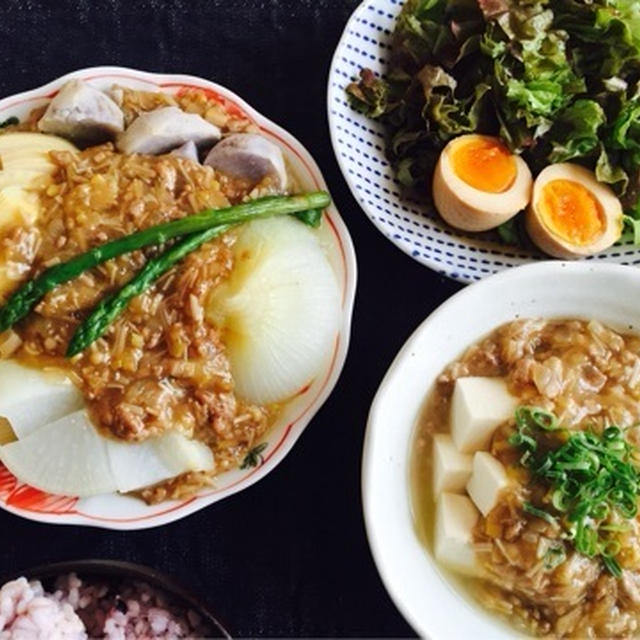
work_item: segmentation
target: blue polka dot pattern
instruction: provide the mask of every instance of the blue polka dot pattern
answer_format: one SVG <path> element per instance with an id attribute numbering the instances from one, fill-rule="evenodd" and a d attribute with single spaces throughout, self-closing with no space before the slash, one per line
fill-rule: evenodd
<path id="1" fill-rule="evenodd" d="M 400 187 L 384 154 L 384 132 L 379 124 L 354 111 L 348 104 L 344 89 L 349 82 L 356 78 L 361 68 L 368 67 L 380 74 L 384 71 L 395 19 L 402 5 L 402 0 L 365 0 L 352 15 L 336 50 L 330 71 L 328 87 L 328 112 L 333 148 L 344 176 L 355 198 L 376 227 L 392 242 L 415 260 L 447 276 L 464 283 L 470 283 L 507 268 L 545 259 L 541 254 L 500 244 L 485 234 L 466 234 L 448 227 L 437 214 L 421 204 L 404 199 L 400 196 Z M 617 246 L 589 259 L 626 264 L 640 264 L 640 251 L 630 246 Z"/>

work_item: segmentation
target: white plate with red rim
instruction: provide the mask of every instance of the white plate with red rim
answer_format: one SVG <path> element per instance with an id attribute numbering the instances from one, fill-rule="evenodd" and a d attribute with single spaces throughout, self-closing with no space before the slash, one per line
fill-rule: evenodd
<path id="1" fill-rule="evenodd" d="M 322 239 L 338 278 L 342 295 L 341 321 L 331 356 L 313 381 L 285 406 L 277 421 L 265 436 L 266 447 L 254 458 L 255 466 L 244 469 L 236 469 L 217 476 L 215 486 L 201 490 L 195 497 L 148 506 L 140 500 L 125 495 L 111 494 L 82 499 L 50 495 L 21 483 L 0 464 L 0 507 L 14 514 L 39 522 L 93 526 L 112 529 L 133 530 L 159 526 L 182 518 L 246 488 L 263 478 L 283 459 L 334 388 L 344 364 L 348 347 L 357 273 L 354 248 L 347 229 L 334 204 L 326 210 Z M 121 67 L 95 67 L 76 71 L 61 77 L 41 87 L 0 100 L 0 122 L 12 117 L 23 119 L 34 109 L 46 104 L 68 80 L 79 78 L 100 89 L 107 90 L 115 84 L 141 90 L 158 91 L 175 94 L 186 89 L 201 89 L 231 112 L 244 115 L 260 129 L 261 134 L 273 140 L 282 148 L 290 168 L 303 190 L 328 190 L 320 169 L 306 149 L 289 133 L 263 116 L 231 91 L 211 81 L 188 75 L 150 73 Z"/>

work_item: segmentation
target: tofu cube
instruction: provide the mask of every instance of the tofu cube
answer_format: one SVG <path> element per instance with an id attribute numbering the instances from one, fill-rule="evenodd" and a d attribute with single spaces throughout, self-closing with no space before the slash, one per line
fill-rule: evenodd
<path id="1" fill-rule="evenodd" d="M 452 401 L 451 412 L 451 432 L 454 443 L 460 452 L 469 453 L 488 448 L 493 432 L 503 422 L 512 417 L 518 404 L 517 399 L 509 393 L 504 379 L 487 377 L 463 377 L 456 380 Z"/>
<path id="2" fill-rule="evenodd" d="M 433 480 L 434 500 L 444 491 L 455 493 L 463 492 L 472 473 L 473 455 L 460 453 L 455 446 L 450 435 L 446 434 L 438 434 L 434 436 L 433 451 Z"/>
<path id="3" fill-rule="evenodd" d="M 498 500 L 499 494 L 504 488 L 508 486 L 509 482 L 504 466 L 494 457 L 486 452 L 477 452 L 473 458 L 473 471 L 467 486 L 467 492 L 478 509 L 486 517 L 496 504 Z"/>
<path id="4" fill-rule="evenodd" d="M 448 568 L 456 572 L 471 576 L 479 576 L 481 572 L 473 546 L 473 530 L 479 518 L 479 513 L 470 499 L 466 496 L 444 492 L 439 497 L 436 506 L 435 541 L 435 553 L 436 559 Z"/>

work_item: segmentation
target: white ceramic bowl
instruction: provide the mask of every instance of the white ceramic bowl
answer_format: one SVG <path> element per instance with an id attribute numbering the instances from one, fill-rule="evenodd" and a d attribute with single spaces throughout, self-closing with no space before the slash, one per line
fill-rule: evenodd
<path id="1" fill-rule="evenodd" d="M 416 424 L 424 399 L 440 372 L 467 348 L 502 324 L 519 318 L 536 317 L 569 317 L 594 318 L 614 328 L 627 331 L 640 330 L 640 309 L 635 292 L 640 290 L 640 271 L 631 267 L 604 264 L 553 262 L 547 261 L 501 273 L 463 290 L 448 300 L 425 320 L 409 339 L 392 364 L 379 389 L 371 408 L 364 447 L 362 475 L 363 504 L 368 538 L 380 574 L 396 606 L 420 635 L 435 640 L 466 638 L 498 640 L 512 638 L 516 633 L 456 591 L 441 572 L 430 554 L 419 541 L 414 529 L 409 481 L 409 457 Z"/>
<path id="2" fill-rule="evenodd" d="M 496 241 L 494 235 L 465 233 L 449 227 L 433 209 L 402 197 L 399 184 L 385 155 L 384 129 L 381 124 L 352 109 L 347 100 L 344 88 L 357 77 L 361 68 L 368 67 L 384 75 L 396 18 L 405 0 L 364 0 L 349 19 L 334 55 L 328 80 L 327 105 L 331 138 L 337 160 L 354 197 L 372 222 L 393 244 L 417 261 L 449 277 L 465 283 L 473 282 L 505 269 L 546 259 L 541 253 L 505 245 Z M 623 245 L 613 247 L 589 259 L 623 264 L 640 263 L 640 249 Z"/>
<path id="3" fill-rule="evenodd" d="M 340 283 L 342 295 L 342 319 L 335 340 L 333 353 L 325 367 L 305 391 L 288 404 L 267 436 L 268 446 L 262 453 L 260 464 L 254 468 L 234 470 L 217 477 L 215 486 L 201 491 L 196 497 L 149 506 L 134 498 L 113 494 L 84 499 L 69 498 L 48 495 L 19 482 L 0 464 L 0 507 L 18 515 L 41 522 L 95 526 L 116 529 L 141 529 L 161 525 L 181 518 L 248 487 L 268 474 L 285 456 L 332 391 L 343 367 L 348 347 L 356 281 L 356 263 L 354 249 L 348 231 L 335 206 L 330 205 L 325 219 L 323 239 Z M 73 78 L 82 78 L 98 88 L 107 89 L 116 84 L 143 90 L 176 93 L 187 88 L 201 88 L 229 110 L 242 113 L 256 124 L 264 135 L 270 138 L 282 148 L 303 189 L 310 190 L 329 190 L 319 168 L 305 148 L 291 135 L 256 111 L 231 91 L 208 80 L 186 75 L 163 75 L 116 67 L 98 67 L 80 70 L 61 77 L 42 87 L 0 100 L 0 123 L 12 115 L 22 119 L 33 109 L 47 103 L 67 81 Z"/>

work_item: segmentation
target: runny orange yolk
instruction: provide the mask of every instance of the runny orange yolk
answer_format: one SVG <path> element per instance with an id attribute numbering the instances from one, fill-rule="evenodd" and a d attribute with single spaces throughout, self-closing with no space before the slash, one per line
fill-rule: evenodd
<path id="1" fill-rule="evenodd" d="M 601 205 L 591 192 L 581 184 L 572 180 L 558 179 L 551 181 L 544 186 L 538 203 L 539 212 L 550 230 L 563 239 L 575 245 L 585 245 L 594 240 L 604 229 L 604 217 Z"/>
<path id="2" fill-rule="evenodd" d="M 497 140 L 478 137 L 463 141 L 454 147 L 451 156 L 452 167 L 456 175 L 473 188 L 489 193 L 500 193 L 506 191 L 515 181 L 517 171 L 515 159 L 508 149 Z"/>

